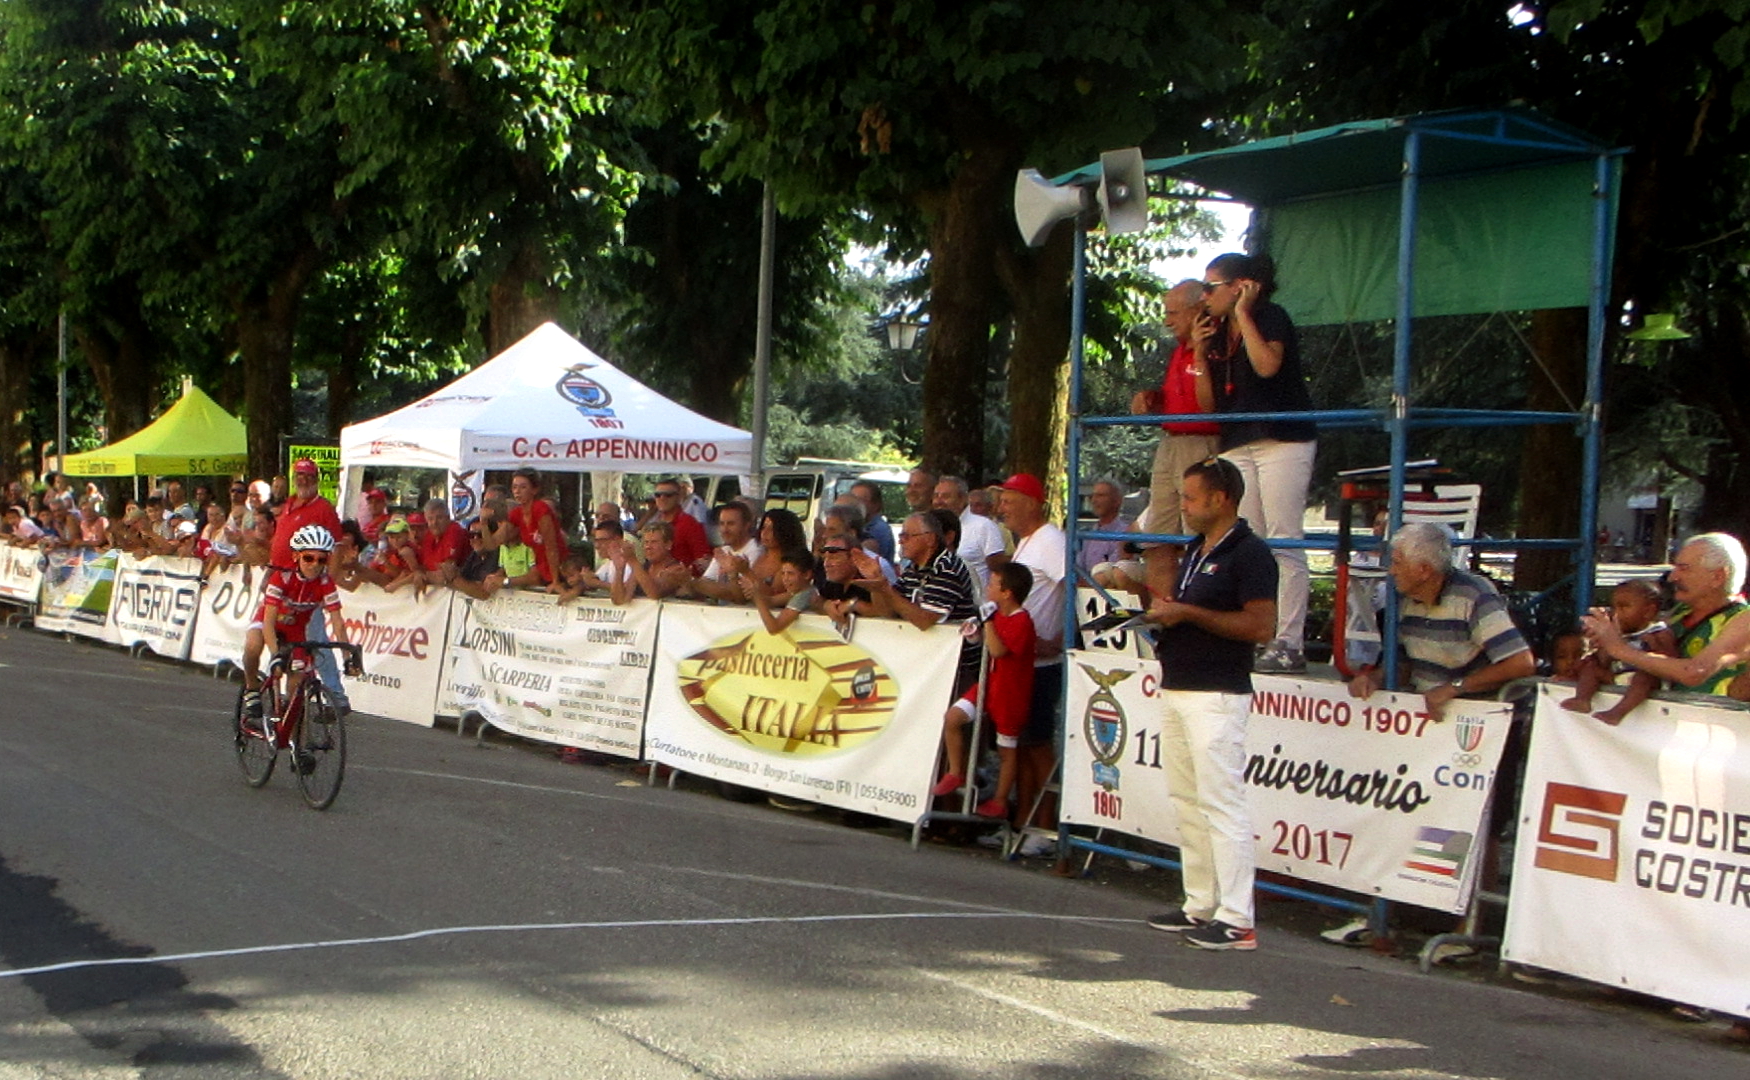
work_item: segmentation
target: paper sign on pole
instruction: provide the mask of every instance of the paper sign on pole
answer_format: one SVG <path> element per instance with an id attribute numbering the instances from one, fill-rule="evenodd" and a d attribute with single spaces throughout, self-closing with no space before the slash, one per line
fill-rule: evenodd
<path id="1" fill-rule="evenodd" d="M 123 553 L 118 561 L 109 614 L 112 641 L 125 646 L 145 645 L 158 655 L 187 660 L 201 595 L 201 559 L 155 556 L 142 559 Z"/>
<path id="2" fill-rule="evenodd" d="M 847 643 L 824 617 L 804 616 L 779 635 L 766 634 L 757 611 L 667 603 L 664 607 L 646 731 L 646 756 L 682 770 L 762 790 L 906 822 L 915 821 L 926 808 L 960 647 L 958 628 L 939 626 L 923 631 L 898 620 L 862 619 Z"/>
<path id="3" fill-rule="evenodd" d="M 1254 675 L 1255 690 L 1246 739 L 1246 778 L 1258 868 L 1368 895 L 1454 912 L 1465 910 L 1479 863 L 1483 814 L 1511 717 L 1511 706 L 1488 702 L 1454 701 L 1443 723 L 1428 719 L 1419 695 L 1378 694 L 1364 701 L 1352 699 L 1343 684 Z M 1107 654 L 1076 653 L 1070 657 L 1062 818 L 1177 845 L 1176 819 L 1161 765 L 1161 704 L 1157 699 L 1159 664 Z"/>
<path id="4" fill-rule="evenodd" d="M 1152 659 L 1154 655 L 1152 643 L 1146 635 L 1133 628 L 1128 630 L 1083 631 L 1084 651 L 1096 653 L 1106 653 Z M 1085 626 L 1091 619 L 1107 615 L 1122 606 L 1108 599 L 1094 588 L 1077 588 L 1077 623 Z M 1124 603 L 1134 606 L 1138 602 L 1136 598 L 1125 594 L 1115 594 Z"/>
<path id="5" fill-rule="evenodd" d="M 48 564 L 44 573 L 39 608 L 35 623 L 37 629 L 58 633 L 74 633 L 114 643 L 115 639 L 108 621 L 108 614 L 119 554 L 115 549 L 96 554 L 86 548 L 55 548 L 47 553 Z"/>
<path id="6" fill-rule="evenodd" d="M 1544 687 L 1538 701 L 1522 797 L 1503 955 L 1508 959 L 1739 1016 L 1750 1016 L 1750 786 L 1750 715 L 1741 710 L 1665 701 L 1645 702 L 1614 727 L 1559 707 L 1572 688 Z"/>
<path id="7" fill-rule="evenodd" d="M 506 590 L 485 601 L 458 596 L 452 613 L 439 706 L 441 715 L 477 714 L 496 727 L 525 737 L 632 758 L 640 757 L 652 658 L 656 648 L 660 604 L 642 599 L 620 607 L 604 599 L 579 598 L 563 604 L 547 593 Z"/>
<path id="8" fill-rule="evenodd" d="M 355 591 L 342 593 L 343 616 L 351 642 L 361 646 L 364 675 L 343 678 L 353 709 L 427 727 L 432 727 L 452 595 L 448 589 L 429 589 L 417 597 L 411 588 L 389 593 L 372 584 L 362 584 Z"/>

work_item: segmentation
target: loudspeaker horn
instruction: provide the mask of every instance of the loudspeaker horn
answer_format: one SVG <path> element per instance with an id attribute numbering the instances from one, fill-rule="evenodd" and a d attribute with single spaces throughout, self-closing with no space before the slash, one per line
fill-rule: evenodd
<path id="1" fill-rule="evenodd" d="M 1076 186 L 1061 187 L 1051 184 L 1037 169 L 1030 168 L 1018 171 L 1015 187 L 1015 214 L 1020 233 L 1029 247 L 1042 246 L 1058 221 L 1077 216 L 1087 204 L 1087 190 Z"/>
<path id="2" fill-rule="evenodd" d="M 1143 155 L 1138 147 L 1101 153 L 1102 176 L 1097 196 L 1107 231 L 1111 233 L 1126 233 L 1144 231 L 1148 225 L 1147 186 Z"/>

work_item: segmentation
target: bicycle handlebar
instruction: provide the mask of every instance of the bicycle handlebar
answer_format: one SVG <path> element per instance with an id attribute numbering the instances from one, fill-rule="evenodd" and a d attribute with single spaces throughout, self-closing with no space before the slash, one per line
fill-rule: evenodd
<path id="1" fill-rule="evenodd" d="M 283 642 L 273 655 L 273 662 L 282 664 L 290 660 L 292 652 L 299 649 L 310 650 L 323 649 L 344 650 L 348 653 L 349 665 L 359 671 L 363 672 L 361 647 L 357 643 L 322 641 L 298 641 L 294 642 Z"/>

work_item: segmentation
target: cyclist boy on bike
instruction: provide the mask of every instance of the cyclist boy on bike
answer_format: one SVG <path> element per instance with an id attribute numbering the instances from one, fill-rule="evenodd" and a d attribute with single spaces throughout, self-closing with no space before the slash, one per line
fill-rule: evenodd
<path id="1" fill-rule="evenodd" d="M 349 643 L 341 608 L 338 587 L 327 571 L 328 558 L 334 546 L 333 534 L 324 526 L 311 524 L 298 528 L 289 541 L 297 562 L 294 570 L 274 570 L 267 581 L 263 599 L 250 624 L 244 647 L 243 662 L 245 715 L 251 719 L 262 719 L 260 658 L 264 650 L 271 656 L 277 653 L 281 640 L 304 641 L 309 620 L 319 607 L 327 613 L 331 641 Z M 350 658 L 347 664 L 347 675 L 358 675 L 357 666 Z"/>

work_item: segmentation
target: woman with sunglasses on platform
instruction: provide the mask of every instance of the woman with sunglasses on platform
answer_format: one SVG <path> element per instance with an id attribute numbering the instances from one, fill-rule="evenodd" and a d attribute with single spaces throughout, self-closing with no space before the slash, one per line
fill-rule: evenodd
<path id="1" fill-rule="evenodd" d="M 1218 413 L 1308 413 L 1313 406 L 1305 380 L 1296 331 L 1286 311 L 1270 299 L 1276 290 L 1273 262 L 1267 256 L 1226 253 L 1209 263 L 1203 281 L 1205 311 L 1192 331 L 1199 404 Z M 1286 419 L 1222 422 L 1219 440 L 1220 454 L 1239 468 L 1246 484 L 1239 511 L 1257 534 L 1270 540 L 1302 538 L 1304 513 L 1316 447 L 1317 427 L 1311 420 Z M 1279 572 L 1276 631 L 1272 642 L 1259 650 L 1253 670 L 1266 673 L 1297 673 L 1305 670 L 1304 633 L 1308 596 L 1307 557 L 1302 549 L 1272 548 Z"/>

